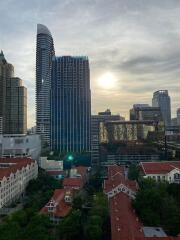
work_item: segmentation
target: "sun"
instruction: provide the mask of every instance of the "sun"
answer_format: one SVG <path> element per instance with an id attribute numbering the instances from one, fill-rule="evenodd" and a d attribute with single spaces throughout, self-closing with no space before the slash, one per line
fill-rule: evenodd
<path id="1" fill-rule="evenodd" d="M 114 75 L 110 72 L 106 72 L 108 73 L 105 73 L 101 76 L 99 77 L 98 81 L 98 85 L 102 88 L 107 89 L 111 89 L 116 87 L 117 85 L 117 80 Z"/>

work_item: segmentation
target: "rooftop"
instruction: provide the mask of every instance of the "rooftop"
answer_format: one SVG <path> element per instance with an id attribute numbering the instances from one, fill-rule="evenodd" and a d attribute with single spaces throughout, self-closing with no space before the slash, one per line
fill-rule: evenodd
<path id="1" fill-rule="evenodd" d="M 51 36 L 51 32 L 49 30 L 45 25 L 41 24 L 37 24 L 37 34 L 45 34 Z"/>
<path id="2" fill-rule="evenodd" d="M 111 220 L 111 232 L 112 240 L 179 240 L 179 237 L 168 237 L 165 233 L 162 228 L 156 227 L 144 227 L 142 222 L 141 222 L 132 206 L 131 199 L 125 192 L 119 192 L 109 199 L 110 212 Z M 104 187 L 105 192 L 114 188 L 114 184 L 119 184 L 123 181 L 126 185 L 129 180 L 127 179 L 126 168 L 115 165 L 113 166 L 108 166 L 108 180 L 105 180 Z M 136 191 L 138 188 L 137 184 L 134 180 L 134 185 L 132 182 L 132 186 L 136 186 Z"/>
<path id="3" fill-rule="evenodd" d="M 180 169 L 180 161 L 172 161 L 174 162 L 170 161 L 168 162 L 166 161 L 162 162 L 141 162 L 140 164 L 141 168 L 145 175 L 148 174 L 166 174 L 177 168 Z"/>
<path id="4" fill-rule="evenodd" d="M 4 178 L 2 177 L 9 177 L 11 173 L 15 173 L 18 171 L 16 170 L 21 170 L 22 168 L 28 166 L 26 165 L 33 163 L 31 162 L 36 162 L 30 158 L 0 158 L 0 180 Z"/>
<path id="5" fill-rule="evenodd" d="M 42 208 L 40 212 L 46 214 L 48 213 L 48 207 L 50 206 L 54 206 L 55 208 L 55 210 L 53 212 L 53 216 L 58 217 L 63 217 L 67 216 L 71 209 L 71 206 L 65 202 L 64 198 L 67 191 L 64 189 L 56 189 L 52 197 L 48 203 Z"/>
<path id="6" fill-rule="evenodd" d="M 70 188 L 82 188 L 83 186 L 83 180 L 80 178 L 64 178 L 63 183 L 63 187 Z"/>

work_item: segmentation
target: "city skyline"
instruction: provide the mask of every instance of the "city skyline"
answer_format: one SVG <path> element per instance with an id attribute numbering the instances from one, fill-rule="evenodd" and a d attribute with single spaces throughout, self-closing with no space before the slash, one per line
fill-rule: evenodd
<path id="1" fill-rule="evenodd" d="M 180 95 L 178 92 L 180 69 L 179 61 L 180 43 L 180 23 L 178 19 L 180 11 L 180 2 L 175 0 L 171 1 L 163 1 L 154 0 L 150 2 L 130 0 L 125 3 L 121 0 L 107 1 L 72 1 L 64 1 L 61 3 L 55 0 L 50 2 L 48 1 L 31 1 L 31 3 L 23 1 L 16 2 L 3 0 L 1 4 L 1 13 L 2 19 L 1 24 L 7 27 L 0 28 L 1 37 L 0 44 L 2 49 L 6 54 L 7 61 L 12 63 L 15 67 L 17 75 L 24 80 L 24 84 L 28 89 L 28 126 L 35 126 L 35 67 L 36 29 L 37 23 L 41 23 L 45 25 L 50 29 L 56 44 L 56 53 L 61 56 L 66 55 L 88 55 L 90 61 L 91 77 L 92 101 L 92 114 L 110 107 L 113 113 L 119 113 L 127 118 L 129 110 L 134 103 L 151 103 L 153 92 L 160 89 L 167 89 L 172 100 L 172 117 L 174 117 L 180 101 Z M 107 77 L 112 80 L 113 84 L 109 86 L 103 86 L 102 82 L 106 81 Z M 2 16 L 6 13 L 6 17 Z"/>

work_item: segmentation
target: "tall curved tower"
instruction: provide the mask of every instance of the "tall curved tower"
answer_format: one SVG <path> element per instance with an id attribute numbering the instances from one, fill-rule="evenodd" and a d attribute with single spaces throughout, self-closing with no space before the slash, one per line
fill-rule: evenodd
<path id="1" fill-rule="evenodd" d="M 53 39 L 51 34 L 48 28 L 42 24 L 38 24 L 37 27 L 37 32 L 36 55 L 36 119 L 37 133 L 41 135 L 43 143 L 45 143 L 49 145 L 50 141 L 50 99 L 51 79 L 52 57 L 55 55 Z"/>

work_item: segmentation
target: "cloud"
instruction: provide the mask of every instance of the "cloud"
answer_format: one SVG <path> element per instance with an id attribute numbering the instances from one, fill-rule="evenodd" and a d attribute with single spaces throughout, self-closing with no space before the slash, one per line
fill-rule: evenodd
<path id="1" fill-rule="evenodd" d="M 24 0 L 1 0 L 0 15 L 1 15 L 0 30 L 0 46 L 4 51 L 7 60 L 15 66 L 16 75 L 22 78 L 24 85 L 28 87 L 28 123 L 30 127 L 35 124 L 35 59 L 36 37 L 36 24 L 41 23 L 47 25 L 53 36 L 57 55 L 88 55 L 90 60 L 91 72 L 92 102 L 92 112 L 101 111 L 110 106 L 113 112 L 119 112 L 124 115 L 128 116 L 128 112 L 132 105 L 139 102 L 151 103 L 153 91 L 160 89 L 168 89 L 172 99 L 172 110 L 173 116 L 180 102 L 180 95 L 179 91 L 180 85 L 180 22 L 179 18 L 180 12 L 180 0 L 153 0 L 149 1 L 145 0 L 70 0 L 34 0 L 30 1 Z M 97 79 L 106 72 L 113 72 L 119 82 L 116 88 L 110 91 L 104 91 L 97 87 Z"/>

